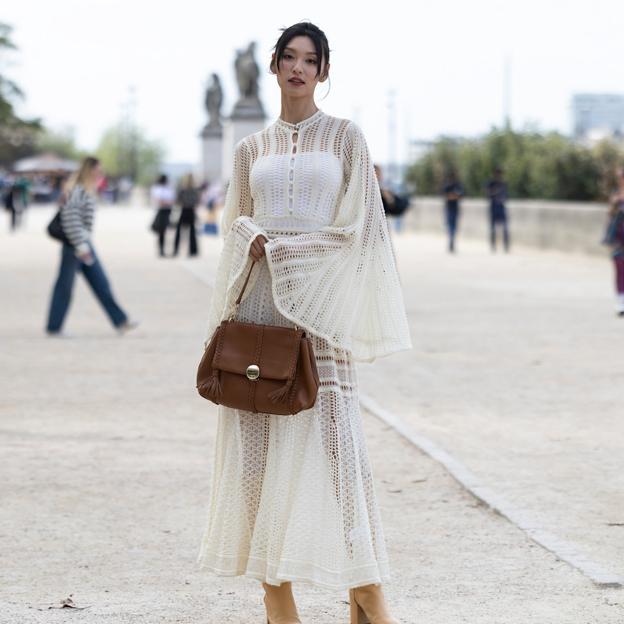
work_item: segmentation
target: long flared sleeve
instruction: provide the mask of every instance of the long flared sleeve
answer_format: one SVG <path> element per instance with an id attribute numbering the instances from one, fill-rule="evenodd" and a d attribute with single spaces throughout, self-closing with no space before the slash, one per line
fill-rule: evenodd
<path id="1" fill-rule="evenodd" d="M 274 302 L 281 314 L 303 328 L 325 339 L 332 345 L 351 351 L 356 360 L 367 361 L 398 351 L 412 348 L 401 287 L 379 187 L 365 138 L 360 128 L 351 121 L 345 135 L 342 153 L 346 180 L 345 192 L 339 203 L 333 224 L 316 231 L 293 236 L 272 238 L 265 246 L 271 276 Z"/>
<path id="2" fill-rule="evenodd" d="M 219 261 L 210 305 L 204 345 L 207 345 L 216 328 L 223 319 L 228 317 L 235 310 L 235 302 L 252 262 L 249 252 L 255 238 L 262 235 L 268 238 L 267 234 L 253 221 L 253 204 L 249 184 L 249 177 L 251 165 L 251 154 L 247 143 L 244 138 L 235 147 L 233 168 L 226 196 L 220 230 L 224 238 L 223 247 Z M 246 288 L 243 299 L 250 293 L 254 285 L 257 271 L 253 271 L 252 276 Z"/>

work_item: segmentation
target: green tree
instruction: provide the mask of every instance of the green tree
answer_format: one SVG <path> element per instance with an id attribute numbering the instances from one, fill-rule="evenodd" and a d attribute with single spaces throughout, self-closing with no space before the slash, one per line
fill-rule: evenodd
<path id="1" fill-rule="evenodd" d="M 86 155 L 86 151 L 79 149 L 76 145 L 74 135 L 70 129 L 64 129 L 55 131 L 47 129 L 42 129 L 37 136 L 36 143 L 36 148 L 38 152 L 43 153 L 49 152 L 68 159 L 78 160 Z"/>
<path id="2" fill-rule="evenodd" d="M 23 97 L 23 93 L 17 84 L 4 75 L 4 59 L 7 53 L 17 48 L 11 39 L 12 27 L 7 24 L 0 22 L 0 164 L 8 165 L 18 158 L 28 155 L 33 152 L 37 134 L 41 127 L 40 121 L 36 119 L 30 120 L 23 120 L 15 113 L 14 102 Z"/>
<path id="3" fill-rule="evenodd" d="M 153 181 L 158 172 L 164 156 L 164 147 L 157 141 L 148 139 L 140 128 L 120 123 L 106 130 L 99 143 L 96 153 L 102 164 L 104 171 L 112 177 L 119 177 L 126 176 L 140 184 L 148 184 Z"/>
<path id="4" fill-rule="evenodd" d="M 610 141 L 605 141 L 592 148 L 581 145 L 557 132 L 542 134 L 534 130 L 519 132 L 506 128 L 494 129 L 482 137 L 470 140 L 442 138 L 435 142 L 431 149 L 408 169 L 407 180 L 416 186 L 418 192 L 425 194 L 438 194 L 448 170 L 453 170 L 457 172 L 469 196 L 483 196 L 485 183 L 497 165 L 504 169 L 511 197 L 571 200 L 594 200 L 603 199 L 614 185 L 614 172 L 618 164 L 624 164 L 624 154 L 621 146 Z"/>
<path id="5" fill-rule="evenodd" d="M 617 186 L 616 175 L 616 170 L 624 164 L 624 151 L 620 145 L 608 140 L 602 140 L 593 147 L 592 152 L 599 174 L 600 186 L 600 195 L 607 198 Z"/>

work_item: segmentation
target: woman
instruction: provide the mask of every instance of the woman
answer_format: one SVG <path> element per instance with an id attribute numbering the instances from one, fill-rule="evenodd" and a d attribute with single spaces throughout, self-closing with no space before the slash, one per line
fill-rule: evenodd
<path id="1" fill-rule="evenodd" d="M 388 561 L 368 457 L 362 431 L 354 360 L 366 361 L 411 347 L 401 290 L 378 185 L 364 135 L 355 123 L 325 114 L 314 105 L 314 88 L 329 77 L 329 45 L 323 32 L 307 21 L 285 29 L 276 44 L 270 67 L 281 90 L 281 115 L 271 126 L 240 141 L 235 148 L 234 166 L 225 204 L 222 227 L 225 238 L 211 303 L 206 343 L 221 320 L 230 316 L 252 261 L 257 263 L 235 318 L 242 321 L 304 328 L 312 340 L 321 383 L 314 408 L 289 416 L 249 413 L 220 406 L 209 518 L 199 559 L 202 565 L 220 575 L 245 575 L 262 580 L 269 624 L 299 624 L 290 581 L 304 581 L 332 589 L 350 589 L 352 622 L 393 623 L 386 609 L 380 584 L 389 578 Z"/>
<path id="2" fill-rule="evenodd" d="M 172 208 L 175 202 L 175 191 L 169 186 L 167 175 L 161 174 L 156 183 L 151 190 L 151 195 L 152 201 L 157 208 L 157 212 L 151 228 L 158 234 L 158 239 L 159 253 L 160 257 L 165 257 L 166 232 L 169 226 Z"/>
<path id="3" fill-rule="evenodd" d="M 196 256 L 198 252 L 195 224 L 196 218 L 196 209 L 199 202 L 200 195 L 198 189 L 195 185 L 193 175 L 190 173 L 183 177 L 181 184 L 178 190 L 177 201 L 181 208 L 181 211 L 176 230 L 174 248 L 174 256 L 177 256 L 179 249 L 181 230 L 183 226 L 189 228 L 189 256 Z"/>
<path id="4" fill-rule="evenodd" d="M 106 274 L 96 255 L 90 239 L 93 225 L 95 208 L 95 189 L 101 174 L 99 162 L 95 157 L 87 157 L 82 162 L 77 173 L 69 179 L 64 192 L 66 200 L 61 209 L 61 224 L 69 243 L 63 243 L 59 274 L 53 290 L 47 325 L 47 333 L 52 336 L 63 335 L 62 327 L 70 303 L 76 271 L 81 270 L 90 286 L 116 329 L 121 334 L 138 326 L 137 321 L 131 321 L 117 303 L 112 293 Z"/>
<path id="5" fill-rule="evenodd" d="M 615 274 L 616 304 L 616 311 L 618 315 L 624 317 L 624 168 L 617 171 L 618 188 L 613 194 L 610 199 L 609 222 L 606 234 L 603 242 L 611 247 L 614 264 Z"/>

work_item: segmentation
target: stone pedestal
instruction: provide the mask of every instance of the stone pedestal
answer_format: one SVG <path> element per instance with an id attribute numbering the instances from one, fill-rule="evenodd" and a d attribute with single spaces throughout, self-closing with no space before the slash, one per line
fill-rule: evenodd
<path id="1" fill-rule="evenodd" d="M 221 126 L 211 128 L 208 124 L 201 133 L 202 145 L 201 164 L 201 176 L 203 180 L 211 183 L 222 179 L 223 171 L 223 130 Z"/>
<path id="2" fill-rule="evenodd" d="M 225 121 L 223 129 L 222 182 L 226 185 L 232 173 L 234 149 L 237 143 L 243 138 L 261 130 L 266 126 L 266 117 L 262 105 L 259 100 L 255 99 L 246 100 L 242 99 L 237 102 L 230 118 Z"/>

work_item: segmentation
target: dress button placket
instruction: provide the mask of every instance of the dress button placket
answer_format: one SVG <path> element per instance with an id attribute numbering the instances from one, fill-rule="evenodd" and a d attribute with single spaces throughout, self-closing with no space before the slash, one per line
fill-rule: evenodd
<path id="1" fill-rule="evenodd" d="M 288 180 L 289 178 L 288 195 L 289 214 L 293 214 L 294 209 L 293 205 L 294 199 L 293 200 L 294 192 L 294 178 L 295 156 L 297 152 L 297 148 L 299 136 L 299 132 L 298 127 L 295 127 L 292 136 L 292 142 L 290 163 Z"/>

